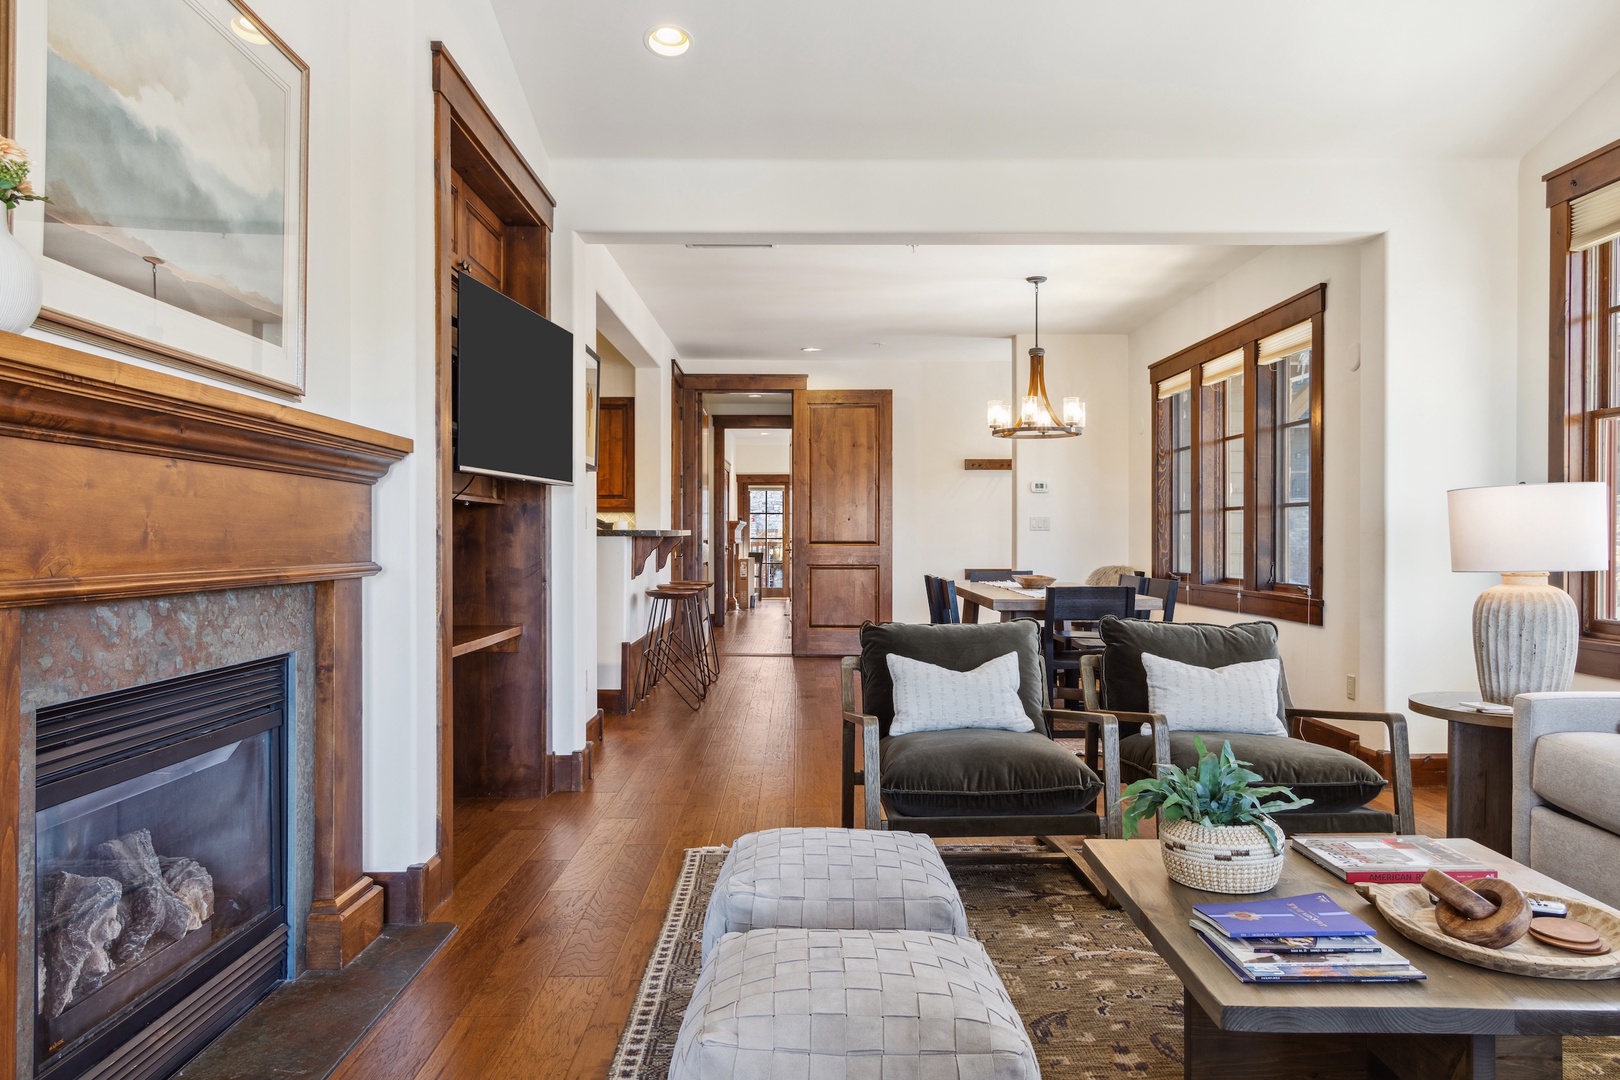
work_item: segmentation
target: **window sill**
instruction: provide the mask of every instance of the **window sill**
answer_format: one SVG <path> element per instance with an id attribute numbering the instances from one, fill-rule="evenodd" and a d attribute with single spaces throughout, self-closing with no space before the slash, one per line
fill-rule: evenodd
<path id="1" fill-rule="evenodd" d="M 1620 680 L 1620 639 L 1602 638 L 1583 634 L 1579 642 L 1576 669 L 1577 673 Z"/>
<path id="2" fill-rule="evenodd" d="M 1323 606 L 1321 599 L 1297 593 L 1274 590 L 1246 590 L 1240 587 L 1194 584 L 1183 582 L 1180 600 L 1184 603 L 1265 618 L 1321 626 L 1323 621 Z"/>

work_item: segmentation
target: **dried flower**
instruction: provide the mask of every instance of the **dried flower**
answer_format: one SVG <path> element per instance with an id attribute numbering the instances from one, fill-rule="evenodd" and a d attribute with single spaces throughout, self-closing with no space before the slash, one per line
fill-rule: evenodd
<path id="1" fill-rule="evenodd" d="M 27 152 L 14 141 L 4 136 L 0 136 L 0 161 L 7 164 L 18 163 L 27 164 Z"/>
<path id="2" fill-rule="evenodd" d="M 15 141 L 0 135 L 0 205 L 7 210 L 15 210 L 20 203 L 26 201 L 47 201 L 45 197 L 36 193 L 28 177 L 30 165 L 26 153 Z"/>

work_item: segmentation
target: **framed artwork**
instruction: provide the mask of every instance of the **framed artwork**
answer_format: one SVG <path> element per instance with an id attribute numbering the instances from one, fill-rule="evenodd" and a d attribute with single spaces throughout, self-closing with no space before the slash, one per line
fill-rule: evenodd
<path id="1" fill-rule="evenodd" d="M 33 155 L 35 184 L 50 201 L 27 204 L 13 218 L 16 238 L 40 260 L 45 304 L 36 326 L 96 344 L 294 396 L 304 393 L 308 68 L 250 9 L 230 0 L 0 0 L 0 17 L 14 29 L 11 85 L 0 87 L 13 138 Z"/>
<path id="2" fill-rule="evenodd" d="M 585 460 L 586 470 L 592 472 L 596 471 L 599 445 L 600 393 L 600 356 L 588 346 L 585 350 L 587 355 L 585 383 Z"/>

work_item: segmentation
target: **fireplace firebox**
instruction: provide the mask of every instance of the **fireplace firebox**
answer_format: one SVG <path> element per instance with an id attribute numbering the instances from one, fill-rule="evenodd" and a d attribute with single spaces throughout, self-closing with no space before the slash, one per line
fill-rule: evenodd
<path id="1" fill-rule="evenodd" d="M 172 679 L 39 710 L 36 715 L 35 886 L 36 895 L 35 1076 L 40 1080 L 112 1077 L 149 1080 L 167 1077 L 289 974 L 287 789 L 291 656 L 280 656 Z"/>

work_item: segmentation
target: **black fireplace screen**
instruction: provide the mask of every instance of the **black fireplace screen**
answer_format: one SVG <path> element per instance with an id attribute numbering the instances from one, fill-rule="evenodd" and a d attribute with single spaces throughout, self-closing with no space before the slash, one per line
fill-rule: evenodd
<path id="1" fill-rule="evenodd" d="M 36 830 L 36 1060 L 40 1077 L 78 1077 L 154 1034 L 161 1043 L 175 1013 L 220 1006 L 228 1016 L 185 1019 L 211 1038 L 241 1011 L 240 993 L 221 1003 L 203 990 L 256 945 L 285 926 L 284 722 L 287 705 L 287 658 L 281 657 L 84 700 L 38 714 Z M 178 1048 L 133 1055 L 183 1060 Z M 260 972 L 268 986 L 284 972 Z"/>

